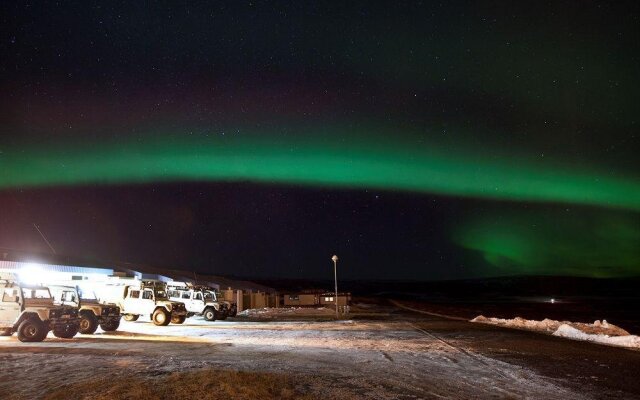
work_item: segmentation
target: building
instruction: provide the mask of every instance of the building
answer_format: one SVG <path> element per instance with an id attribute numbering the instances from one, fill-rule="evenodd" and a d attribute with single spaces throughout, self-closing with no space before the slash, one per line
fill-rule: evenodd
<path id="1" fill-rule="evenodd" d="M 288 293 L 281 296 L 283 300 L 283 307 L 328 307 L 335 306 L 335 293 L 329 293 L 322 291 L 317 291 L 311 292 Z M 341 292 L 343 293 L 338 293 L 338 306 L 341 307 L 349 306 L 351 301 L 351 293 Z"/>
<path id="2" fill-rule="evenodd" d="M 248 281 L 231 279 L 214 275 L 203 274 L 173 269 L 167 269 L 138 264 L 80 259 L 56 255 L 41 255 L 0 248 L 0 272 L 12 274 L 29 283 L 38 284 L 44 284 L 63 281 L 68 282 L 77 281 L 80 286 L 82 281 L 88 284 L 99 284 L 116 279 L 156 280 L 163 282 L 180 281 L 209 286 L 219 290 L 222 298 L 227 301 L 236 302 L 239 311 L 251 308 L 278 307 L 279 299 L 274 289 Z"/>

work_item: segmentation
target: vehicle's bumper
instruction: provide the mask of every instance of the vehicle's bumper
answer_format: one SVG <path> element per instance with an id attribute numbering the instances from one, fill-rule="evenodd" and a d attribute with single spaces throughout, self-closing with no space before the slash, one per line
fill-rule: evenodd
<path id="1" fill-rule="evenodd" d="M 99 324 L 108 323 L 113 321 L 114 322 L 120 320 L 121 316 L 122 315 L 118 314 L 116 315 L 107 315 L 98 317 L 98 320 Z"/>
<path id="2" fill-rule="evenodd" d="M 54 330 L 66 329 L 72 327 L 77 328 L 80 324 L 80 318 L 57 318 L 49 320 L 48 326 L 49 330 Z"/>
<path id="3" fill-rule="evenodd" d="M 171 314 L 174 315 L 180 316 L 184 316 L 186 317 L 188 313 L 186 309 L 172 309 Z"/>

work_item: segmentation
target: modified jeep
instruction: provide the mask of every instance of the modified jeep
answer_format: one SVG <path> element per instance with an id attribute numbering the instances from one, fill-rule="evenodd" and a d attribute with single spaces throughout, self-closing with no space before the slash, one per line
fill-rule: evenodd
<path id="1" fill-rule="evenodd" d="M 182 284 L 175 283 L 167 285 L 167 293 L 170 300 L 182 302 L 185 304 L 188 313 L 187 318 L 196 315 L 203 316 L 206 321 L 213 321 L 226 318 L 226 311 L 223 305 L 218 302 L 215 294 L 210 291 L 208 287 L 196 286 L 188 284 Z"/>
<path id="2" fill-rule="evenodd" d="M 79 309 L 80 325 L 79 332 L 83 334 L 92 334 L 97 330 L 98 326 L 104 331 L 115 331 L 119 327 L 120 321 L 120 308 L 116 305 L 111 303 L 101 304 L 92 291 L 84 290 L 78 290 L 78 288 L 73 286 L 48 286 L 53 295 L 55 304 L 67 305 Z"/>
<path id="3" fill-rule="evenodd" d="M 235 317 L 237 314 L 237 305 L 235 302 L 231 302 L 226 300 L 219 300 L 219 301 L 225 309 L 226 310 L 225 315 L 225 319 L 228 315 L 228 317 Z M 213 289 L 209 289 L 209 290 L 213 295 L 217 297 L 217 292 Z"/>
<path id="4" fill-rule="evenodd" d="M 125 320 L 128 321 L 135 321 L 142 315 L 148 315 L 154 324 L 158 326 L 167 326 L 169 323 L 180 324 L 184 323 L 187 313 L 186 307 L 183 303 L 169 300 L 166 295 L 164 283 L 153 281 L 140 281 L 135 284 L 122 285 L 114 287 L 116 296 L 107 300 L 115 303 L 119 306 Z"/>
<path id="5" fill-rule="evenodd" d="M 7 336 L 17 332 L 18 339 L 23 342 L 39 342 L 44 340 L 51 330 L 56 337 L 67 339 L 73 338 L 78 333 L 80 321 L 77 308 L 60 305 L 55 305 L 49 289 L 41 286 L 24 285 L 11 279 L 0 277 L 0 335 Z"/>

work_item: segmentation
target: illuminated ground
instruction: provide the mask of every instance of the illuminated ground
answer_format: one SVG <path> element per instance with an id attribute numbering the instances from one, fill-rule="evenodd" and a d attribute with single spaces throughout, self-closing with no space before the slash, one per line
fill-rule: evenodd
<path id="1" fill-rule="evenodd" d="M 19 343 L 15 337 L 0 339 L 0 392 L 12 399 L 39 398 L 66 384 L 95 378 L 104 374 L 112 385 L 125 385 L 128 379 L 162 383 L 173 372 L 198 371 L 204 369 L 277 373 L 288 376 L 296 389 L 313 397 L 334 398 L 420 398 L 523 397 L 552 399 L 583 398 L 632 398 L 640 395 L 640 385 L 634 381 L 634 372 L 640 370 L 640 352 L 569 341 L 547 336 L 413 314 L 390 308 L 376 318 L 341 321 L 279 321 L 263 322 L 231 321 L 208 323 L 195 317 L 182 326 L 155 327 L 146 322 L 124 323 L 116 335 L 100 333 L 68 341 L 52 339 L 36 344 Z"/>

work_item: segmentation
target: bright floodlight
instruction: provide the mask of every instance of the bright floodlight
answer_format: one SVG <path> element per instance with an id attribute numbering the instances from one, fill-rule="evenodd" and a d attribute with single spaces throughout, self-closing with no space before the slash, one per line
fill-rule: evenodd
<path id="1" fill-rule="evenodd" d="M 18 271 L 18 275 L 21 281 L 27 284 L 38 284 L 46 280 L 45 271 L 36 263 L 29 263 Z"/>

